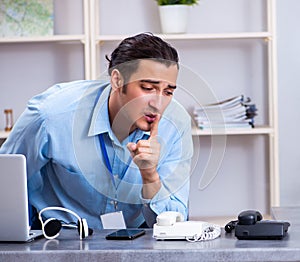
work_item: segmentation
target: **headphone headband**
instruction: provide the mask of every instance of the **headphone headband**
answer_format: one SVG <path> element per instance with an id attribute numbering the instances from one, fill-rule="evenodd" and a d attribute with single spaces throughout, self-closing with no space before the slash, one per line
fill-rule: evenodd
<path id="1" fill-rule="evenodd" d="M 77 226 L 80 238 L 81 239 L 82 239 L 89 235 L 89 231 L 91 235 L 92 234 L 92 230 L 88 228 L 88 226 L 86 220 L 82 218 L 80 218 L 78 214 L 77 214 L 73 211 L 63 207 L 58 207 L 53 206 L 49 207 L 46 207 L 42 209 L 39 213 L 39 219 L 42 224 L 42 228 L 44 236 L 48 239 L 53 239 L 57 237 L 62 226 L 61 222 L 58 220 L 54 218 L 50 218 L 43 222 L 42 215 L 44 212 L 52 210 L 66 212 L 71 214 L 77 218 L 78 224 Z M 46 227 L 51 230 L 51 235 L 48 235 L 48 232 L 46 232 L 45 227 Z M 68 226 L 72 226 L 67 224 L 64 226 Z"/>

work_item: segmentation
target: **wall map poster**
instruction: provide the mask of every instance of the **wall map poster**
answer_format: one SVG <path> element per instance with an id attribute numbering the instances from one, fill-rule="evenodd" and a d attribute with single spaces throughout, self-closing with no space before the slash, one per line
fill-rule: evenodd
<path id="1" fill-rule="evenodd" d="M 36 36 L 53 35 L 53 27 L 54 23 L 53 18 L 53 0 L 0 0 L 0 37 L 23 36 Z"/>

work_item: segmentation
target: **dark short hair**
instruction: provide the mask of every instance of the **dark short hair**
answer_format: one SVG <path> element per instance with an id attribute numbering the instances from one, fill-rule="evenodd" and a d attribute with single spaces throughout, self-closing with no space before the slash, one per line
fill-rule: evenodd
<path id="1" fill-rule="evenodd" d="M 142 33 L 137 35 L 124 39 L 112 53 L 110 59 L 106 54 L 106 58 L 109 62 L 108 72 L 110 76 L 113 69 L 118 69 L 124 78 L 125 84 L 127 83 L 131 75 L 137 70 L 140 59 L 149 59 L 160 62 L 168 66 L 174 65 L 178 65 L 179 58 L 176 49 L 166 42 L 159 37 L 155 36 L 151 33 Z"/>

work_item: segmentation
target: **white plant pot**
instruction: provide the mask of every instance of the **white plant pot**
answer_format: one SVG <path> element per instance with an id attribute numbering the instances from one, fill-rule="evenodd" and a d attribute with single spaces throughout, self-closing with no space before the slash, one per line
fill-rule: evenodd
<path id="1" fill-rule="evenodd" d="M 185 33 L 187 30 L 187 25 L 189 9 L 190 6 L 186 5 L 165 5 L 161 6 L 157 6 L 159 7 L 159 11 L 161 24 L 162 33 L 168 34 L 177 33 Z"/>

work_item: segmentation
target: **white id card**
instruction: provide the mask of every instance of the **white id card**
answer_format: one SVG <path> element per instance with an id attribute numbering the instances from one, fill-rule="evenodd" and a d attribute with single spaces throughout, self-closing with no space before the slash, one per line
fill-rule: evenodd
<path id="1" fill-rule="evenodd" d="M 104 229 L 126 229 L 126 226 L 122 211 L 117 211 L 119 212 L 114 212 L 101 215 L 100 216 L 102 222 L 103 228 Z"/>

